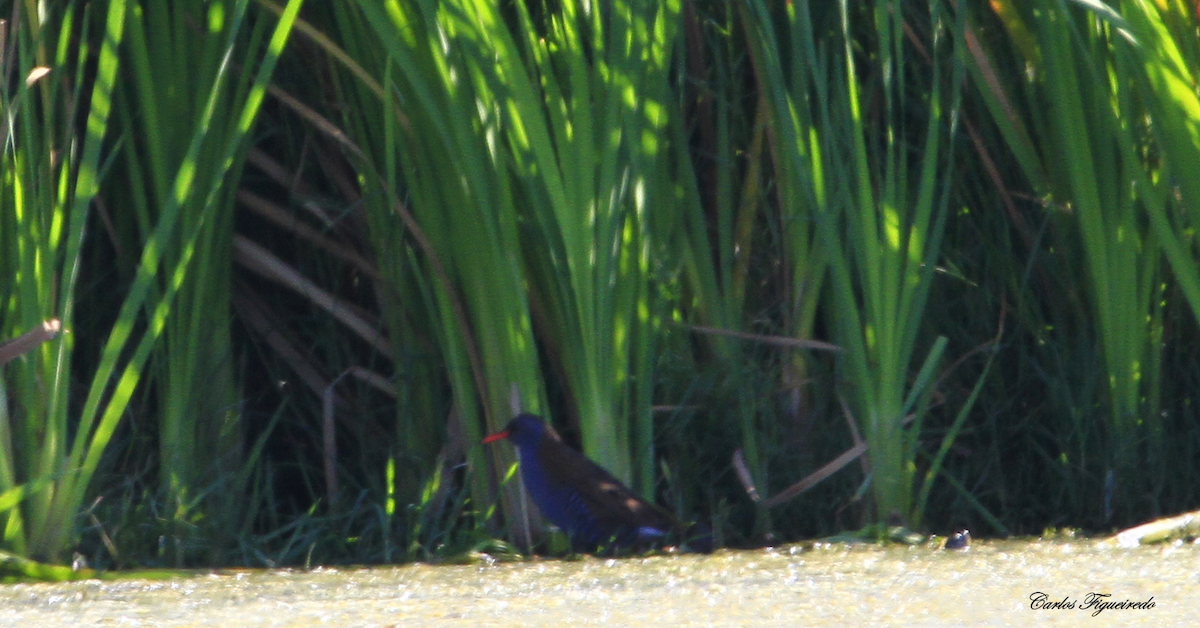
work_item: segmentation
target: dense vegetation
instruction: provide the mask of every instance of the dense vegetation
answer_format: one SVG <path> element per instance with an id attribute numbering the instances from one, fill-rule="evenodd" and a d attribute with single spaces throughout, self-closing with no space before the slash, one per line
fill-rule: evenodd
<path id="1" fill-rule="evenodd" d="M 66 332 L 4 365 L 0 385 L 0 548 L 55 563 L 79 554 L 94 566 L 269 565 L 416 560 L 527 544 L 511 447 L 477 445 L 519 408 L 549 416 L 569 441 L 681 518 L 707 521 L 725 546 L 807 538 L 893 519 L 928 532 L 1007 536 L 1063 525 L 1099 532 L 1197 506 L 1197 314 L 1200 310 L 1200 19 L 1191 0 L 842 2 L 770 1 L 565 2 L 458 0 L 280 0 L 0 2 L 0 340 L 59 319 Z"/>

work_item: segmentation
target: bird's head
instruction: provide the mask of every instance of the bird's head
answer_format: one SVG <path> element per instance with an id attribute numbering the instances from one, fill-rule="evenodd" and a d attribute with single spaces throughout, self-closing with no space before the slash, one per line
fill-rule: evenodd
<path id="1" fill-rule="evenodd" d="M 486 436 L 481 442 L 485 444 L 506 438 L 510 440 L 515 446 L 522 449 L 537 446 L 548 433 L 554 434 L 552 430 L 543 419 L 531 414 L 523 413 L 514 418 L 509 422 L 504 430 Z"/>

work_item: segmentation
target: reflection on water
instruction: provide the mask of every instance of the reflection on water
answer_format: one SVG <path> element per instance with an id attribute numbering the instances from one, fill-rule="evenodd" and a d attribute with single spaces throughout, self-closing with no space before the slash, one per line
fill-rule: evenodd
<path id="1" fill-rule="evenodd" d="M 967 552 L 948 552 L 926 547 L 835 547 L 722 552 L 709 556 L 664 556 L 618 560 L 593 559 L 462 566 L 425 566 L 311 571 L 253 571 L 161 581 L 88 582 L 0 586 L 0 626 L 390 626 L 435 625 L 492 626 L 527 625 L 723 626 L 728 625 L 825 626 L 1152 626 L 1187 625 L 1195 619 L 1200 581 L 1200 547 L 1185 545 L 1120 549 L 1093 541 L 1051 542 L 975 542 Z M 1108 593 L 1108 603 L 1153 601 L 1153 607 L 1139 610 L 1083 609 L 1088 593 Z M 1038 611 L 1031 608 L 1031 596 L 1040 600 Z"/>

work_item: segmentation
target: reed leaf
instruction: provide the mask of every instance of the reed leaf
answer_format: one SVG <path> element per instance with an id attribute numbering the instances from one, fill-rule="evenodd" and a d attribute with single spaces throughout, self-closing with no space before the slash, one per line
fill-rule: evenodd
<path id="1" fill-rule="evenodd" d="M 1126 512 L 1138 495 L 1154 494 L 1155 488 L 1134 485 L 1134 477 L 1163 478 L 1164 468 L 1145 469 L 1147 463 L 1162 465 L 1164 444 L 1158 403 L 1161 384 L 1163 297 L 1161 238 L 1173 263 L 1188 265 L 1170 240 L 1175 229 L 1165 227 L 1168 195 L 1145 142 L 1152 134 L 1162 138 L 1152 98 L 1145 98 L 1128 78 L 1142 76 L 1146 85 L 1152 52 L 1141 39 L 1163 34 L 1147 26 L 1146 17 L 1157 12 L 1131 2 L 1123 13 L 1100 3 L 1050 2 L 1027 22 L 1033 48 L 1023 46 L 1033 79 L 1025 88 L 1033 105 L 1028 113 L 1031 127 L 1042 130 L 1037 156 L 1029 154 L 1020 119 L 992 108 L 1029 179 L 1056 202 L 1068 208 L 1078 228 L 1096 333 L 1103 356 L 1108 392 L 1103 456 L 1091 456 L 1086 471 L 1094 483 L 1112 471 L 1117 479 L 1119 505 Z M 1180 130 L 1178 108 L 1162 119 L 1169 128 Z M 999 85 L 989 80 L 979 86 L 997 102 Z M 976 78 L 985 76 L 980 56 L 976 56 Z M 1142 16 L 1131 22 L 1124 14 Z M 1152 217 L 1147 225 L 1143 212 Z"/>
<path id="2" fill-rule="evenodd" d="M 844 77 L 844 94 L 831 90 L 819 105 L 845 143 L 827 146 L 832 161 L 849 165 L 845 170 L 833 172 L 826 188 L 832 213 L 821 223 L 822 241 L 828 252 L 836 334 L 844 351 L 842 369 L 869 451 L 876 518 L 913 518 L 914 462 L 913 433 L 905 433 L 905 400 L 910 396 L 906 384 L 945 223 L 954 112 L 958 102 L 958 67 L 943 68 L 947 56 L 939 50 L 931 55 L 932 67 L 918 74 L 919 65 L 910 59 L 904 35 L 905 14 L 882 2 L 868 9 L 875 25 L 877 66 L 881 71 L 881 120 L 867 118 L 861 91 L 864 87 L 851 41 L 849 5 L 841 3 L 843 51 L 837 66 Z M 961 28 L 939 2 L 930 2 L 920 19 L 929 26 L 929 43 L 936 48 L 948 45 L 949 30 Z M 913 104 L 902 96 L 910 81 L 920 81 L 928 93 L 920 111 L 907 111 Z M 912 119 L 922 120 L 914 129 Z"/>
<path id="3" fill-rule="evenodd" d="M 68 332 L 61 340 L 45 344 L 18 363 L 8 364 L 1 384 L 7 390 L 0 419 L 0 490 L 6 491 L 24 484 L 47 487 L 27 495 L 24 503 L 4 514 L 4 545 L 21 554 L 45 560 L 57 559 L 72 541 L 76 513 L 94 468 L 83 457 L 84 450 L 102 450 L 111 435 L 108 424 L 95 425 L 95 415 L 85 415 L 79 425 L 71 421 L 70 390 L 76 291 L 89 208 L 100 184 L 102 147 L 109 122 L 119 62 L 117 51 L 124 33 L 125 1 L 116 0 L 82 7 L 73 4 L 35 15 L 16 8 L 11 29 L 15 54 L 5 57 L 0 75 L 30 77 L 17 83 L 15 93 L 6 79 L 0 87 L 0 108 L 7 117 L 0 190 L 0 236 L 16 245 L 4 247 L 0 284 L 5 285 L 0 314 L 5 336 L 36 321 L 57 317 Z M 72 56 L 71 42 L 85 37 L 94 20 L 100 38 L 94 80 L 88 74 L 85 46 Z M 98 396 L 114 382 L 112 369 L 94 383 L 92 392 Z M 125 400 L 117 398 L 110 403 L 120 411 Z M 84 122 L 80 136 L 74 135 L 78 122 Z"/>

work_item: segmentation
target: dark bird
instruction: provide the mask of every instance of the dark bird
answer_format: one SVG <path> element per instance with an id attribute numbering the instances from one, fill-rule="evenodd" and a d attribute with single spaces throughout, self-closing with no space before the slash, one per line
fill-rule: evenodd
<path id="1" fill-rule="evenodd" d="M 971 539 L 969 531 L 964 529 L 956 533 L 948 538 L 944 546 L 944 549 L 949 550 L 960 550 L 969 548 Z"/>
<path id="2" fill-rule="evenodd" d="M 555 430 L 539 417 L 525 413 L 511 420 L 504 430 L 487 436 L 482 442 L 487 444 L 507 437 L 517 448 L 522 476 L 526 489 L 544 517 L 566 533 L 576 551 L 592 551 L 622 548 L 644 548 L 660 544 L 673 532 L 687 533 L 685 527 L 668 514 L 639 497 L 599 465 L 565 444 Z M 711 551 L 711 534 L 701 530 L 690 543 L 694 550 Z"/>

